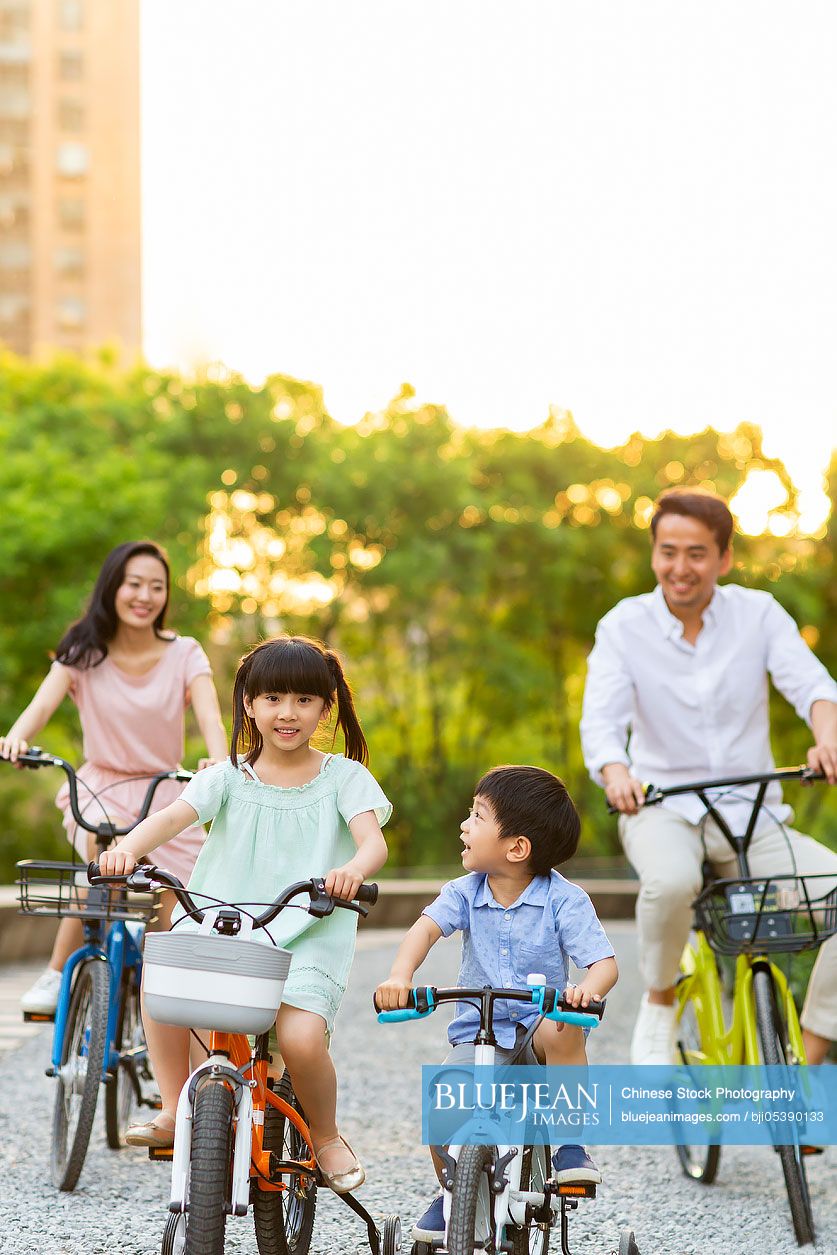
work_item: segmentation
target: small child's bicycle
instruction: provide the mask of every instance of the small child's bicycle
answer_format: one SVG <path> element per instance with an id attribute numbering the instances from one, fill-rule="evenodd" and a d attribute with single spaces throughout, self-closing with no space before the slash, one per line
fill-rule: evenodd
<path id="1" fill-rule="evenodd" d="M 445 1239 L 414 1243 L 410 1255 L 433 1255 L 438 1251 L 453 1255 L 546 1255 L 551 1228 L 559 1224 L 562 1255 L 569 1255 L 569 1214 L 577 1208 L 579 1198 L 596 1198 L 595 1183 L 559 1183 L 551 1179 L 550 1146 L 496 1145 L 453 1145 L 435 1149 L 443 1167 Z M 475 1040 L 475 1067 L 491 1066 L 495 1063 L 494 1005 L 497 1000 L 514 1000 L 537 1005 L 541 1014 L 516 1053 L 521 1053 L 543 1017 L 588 1028 L 599 1024 L 607 1001 L 591 1002 L 583 1012 L 563 1002 L 560 991 L 543 984 L 544 977 L 532 975 L 529 989 L 483 988 L 478 989 L 421 987 L 410 990 L 412 1006 L 399 1010 L 378 1012 L 379 1022 L 388 1023 L 421 1018 L 432 1013 L 441 1003 L 467 1000 L 480 1008 L 480 1024 Z M 632 1230 L 622 1230 L 617 1255 L 639 1255 Z"/>
<path id="2" fill-rule="evenodd" d="M 251 940 L 253 929 L 264 928 L 289 904 L 316 917 L 328 916 L 337 906 L 364 915 L 377 898 L 377 884 L 362 885 L 354 902 L 327 896 L 322 878 L 293 883 L 257 917 L 232 904 L 217 903 L 199 908 L 178 879 L 162 869 L 141 865 L 128 875 L 102 877 L 93 863 L 87 871 L 91 884 L 117 884 L 140 891 L 156 886 L 172 888 L 188 916 L 200 922 L 200 932 L 178 930 L 146 937 L 144 992 L 148 1012 L 162 1022 L 209 1030 L 209 1057 L 193 1071 L 182 1090 L 177 1109 L 173 1150 L 149 1150 L 151 1159 L 172 1161 L 172 1190 L 161 1255 L 223 1255 L 227 1215 L 244 1216 L 252 1204 L 259 1255 L 306 1255 L 312 1238 L 318 1184 L 322 1183 L 305 1117 L 296 1098 L 287 1070 L 276 1086 L 269 1076 L 269 1033 L 280 1005 L 291 958 L 290 951 Z M 366 1209 L 350 1194 L 336 1195 L 365 1222 L 371 1255 L 396 1255 L 402 1241 L 398 1215 L 385 1216 L 380 1231 Z M 309 897 L 306 907 L 291 902 L 301 894 Z"/>
<path id="3" fill-rule="evenodd" d="M 141 947 L 146 923 L 152 920 L 158 903 L 148 885 L 140 895 L 130 895 L 124 890 L 88 889 L 85 863 L 27 860 L 17 863 L 20 911 L 25 914 L 81 919 L 84 941 L 65 964 L 55 1013 L 24 1012 L 24 1020 L 54 1022 L 52 1053 L 47 1075 L 56 1079 L 51 1152 L 51 1173 L 54 1184 L 63 1191 L 74 1190 L 83 1168 L 96 1111 L 100 1086 L 105 1085 L 105 1127 L 109 1148 L 120 1149 L 137 1105 L 157 1107 L 158 1099 L 148 1059 L 140 1011 Z M 101 850 L 146 817 L 159 784 L 165 780 L 188 781 L 193 773 L 177 769 L 152 776 L 138 817 L 122 827 L 110 821 L 101 802 L 102 823 L 93 824 L 80 813 L 76 772 L 67 761 L 32 747 L 16 761 L 30 770 L 57 766 L 67 776 L 71 812 L 78 826 L 94 835 Z"/>

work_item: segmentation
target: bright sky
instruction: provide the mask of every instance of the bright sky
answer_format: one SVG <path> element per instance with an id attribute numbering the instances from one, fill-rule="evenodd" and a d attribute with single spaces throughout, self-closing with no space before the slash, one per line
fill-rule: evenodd
<path id="1" fill-rule="evenodd" d="M 142 0 L 145 348 L 155 366 L 221 360 L 255 381 L 276 370 L 322 384 L 330 413 L 348 423 L 383 405 L 408 380 L 423 400 L 446 404 L 458 423 L 524 429 L 544 421 L 550 404 L 572 411 L 583 432 L 601 443 L 618 443 L 633 430 L 731 428 L 744 419 L 762 424 L 768 454 L 781 456 L 801 488 L 809 524 L 823 517 L 821 478 L 837 433 L 837 182 L 834 140 L 837 16 L 832 0 L 790 6 L 783 0 L 526 0 L 304 0 Z"/>

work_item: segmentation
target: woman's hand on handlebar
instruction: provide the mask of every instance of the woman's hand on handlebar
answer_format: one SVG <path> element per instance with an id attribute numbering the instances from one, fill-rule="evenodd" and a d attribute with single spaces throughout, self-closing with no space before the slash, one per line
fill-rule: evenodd
<path id="1" fill-rule="evenodd" d="M 137 863 L 137 857 L 130 851 L 118 845 L 101 853 L 99 860 L 99 869 L 102 876 L 129 875 L 134 869 Z"/>
<path id="2" fill-rule="evenodd" d="M 217 764 L 221 762 L 225 760 L 211 757 L 205 757 L 198 760 L 196 771 L 199 772 Z"/>
<path id="3" fill-rule="evenodd" d="M 28 751 L 29 747 L 28 743 L 25 739 L 18 736 L 8 735 L 0 738 L 0 757 L 16 764 L 19 755 L 24 754 Z"/>
<path id="4" fill-rule="evenodd" d="M 631 775 L 627 767 L 621 763 L 609 763 L 602 768 L 602 777 L 608 804 L 622 814 L 635 814 L 644 803 L 645 797 L 643 784 Z"/>

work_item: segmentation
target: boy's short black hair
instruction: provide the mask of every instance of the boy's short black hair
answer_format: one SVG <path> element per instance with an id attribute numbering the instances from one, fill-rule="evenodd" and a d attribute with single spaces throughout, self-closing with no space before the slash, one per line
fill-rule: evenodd
<path id="1" fill-rule="evenodd" d="M 533 766 L 506 765 L 494 768 L 484 775 L 476 786 L 475 793 L 490 803 L 502 837 L 523 835 L 531 842 L 531 853 L 528 866 L 533 875 L 548 875 L 551 869 L 563 863 L 576 852 L 580 835 L 580 818 L 566 787 L 558 777 L 546 770 Z"/>

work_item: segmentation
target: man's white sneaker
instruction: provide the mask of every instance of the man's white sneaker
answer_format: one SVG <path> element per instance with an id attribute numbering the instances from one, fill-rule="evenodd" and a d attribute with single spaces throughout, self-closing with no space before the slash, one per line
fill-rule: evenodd
<path id="1" fill-rule="evenodd" d="M 630 1050 L 630 1064 L 639 1064 L 665 1066 L 675 1063 L 675 1036 L 676 1030 L 675 1007 L 649 1003 L 647 993 L 642 996 L 640 1008 L 634 1028 Z"/>
<path id="2" fill-rule="evenodd" d="M 51 968 L 47 968 L 29 989 L 21 996 L 20 1007 L 22 1012 L 32 1014 L 50 1015 L 55 1013 L 62 979 L 62 973 Z"/>

